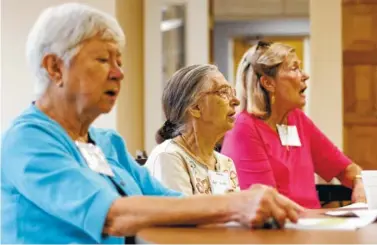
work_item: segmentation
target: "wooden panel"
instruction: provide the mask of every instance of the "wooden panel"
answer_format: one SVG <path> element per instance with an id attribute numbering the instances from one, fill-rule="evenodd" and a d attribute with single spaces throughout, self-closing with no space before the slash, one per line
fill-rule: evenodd
<path id="1" fill-rule="evenodd" d="M 369 66 L 365 65 L 349 66 L 345 65 L 343 70 L 344 72 L 344 77 L 343 77 L 345 86 L 343 90 L 344 98 L 344 112 L 345 116 L 349 115 L 353 115 L 357 117 L 357 119 L 362 120 L 367 118 L 371 118 L 377 121 L 377 66 Z"/>
<path id="2" fill-rule="evenodd" d="M 342 8 L 343 24 L 343 92 L 344 134 L 344 152 L 365 169 L 377 169 L 377 32 L 374 30 L 377 25 L 377 1 L 357 0 L 359 1 L 344 0 Z"/>
<path id="3" fill-rule="evenodd" d="M 370 49 L 372 50 L 363 51 L 345 50 L 343 53 L 343 64 L 346 65 L 371 65 L 369 64 L 377 65 L 377 49 Z"/>
<path id="4" fill-rule="evenodd" d="M 363 167 L 363 168 L 368 170 L 377 169 L 377 126 L 370 126 L 372 127 L 364 126 L 344 126 L 344 132 L 345 140 L 349 142 L 348 144 L 345 144 L 345 151 L 352 159 L 354 161 Z"/>
<path id="5" fill-rule="evenodd" d="M 376 0 L 344 0 L 342 1 L 343 5 L 348 5 L 348 4 L 352 5 L 359 4 L 376 4 Z"/>
<path id="6" fill-rule="evenodd" d="M 372 5 L 360 4 L 356 4 L 354 5 L 344 5 L 342 9 L 343 11 L 343 47 L 344 51 L 348 51 L 352 50 L 357 51 L 368 51 L 377 49 L 377 33 L 375 29 L 377 22 L 377 4 Z"/>

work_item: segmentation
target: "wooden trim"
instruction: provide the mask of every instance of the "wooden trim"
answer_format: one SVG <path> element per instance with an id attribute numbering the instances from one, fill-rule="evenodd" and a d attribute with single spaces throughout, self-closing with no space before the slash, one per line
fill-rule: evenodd
<path id="1" fill-rule="evenodd" d="M 366 4 L 377 4 L 377 1 L 375 0 L 343 0 L 342 3 L 342 5 L 351 5 Z"/>
<path id="2" fill-rule="evenodd" d="M 375 118 L 374 115 L 372 115 L 368 117 L 359 117 L 361 116 L 354 114 L 356 113 L 345 113 L 344 116 L 344 126 L 357 126 L 355 125 L 362 126 L 377 126 L 377 114 Z"/>
<path id="3" fill-rule="evenodd" d="M 377 49 L 373 50 L 365 51 L 343 51 L 343 65 L 369 65 L 374 66 L 372 65 L 377 65 Z"/>

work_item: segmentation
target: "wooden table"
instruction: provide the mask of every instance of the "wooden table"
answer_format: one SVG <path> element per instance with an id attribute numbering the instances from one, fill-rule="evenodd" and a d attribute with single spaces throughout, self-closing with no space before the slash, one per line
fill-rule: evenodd
<path id="1" fill-rule="evenodd" d="M 222 244 L 239 244 L 246 243 L 251 244 L 280 243 L 289 243 L 291 244 L 298 243 L 302 244 L 307 243 L 328 243 L 346 244 L 355 243 L 359 244 L 364 243 L 377 243 L 377 222 L 355 231 L 296 230 L 251 230 L 246 228 L 240 227 L 208 226 L 196 227 L 193 228 L 171 227 L 147 228 L 139 232 L 136 237 L 136 242 L 141 243 L 170 244 Z M 324 217 L 323 213 L 329 210 L 312 210 L 305 216 L 310 218 L 319 217 Z"/>

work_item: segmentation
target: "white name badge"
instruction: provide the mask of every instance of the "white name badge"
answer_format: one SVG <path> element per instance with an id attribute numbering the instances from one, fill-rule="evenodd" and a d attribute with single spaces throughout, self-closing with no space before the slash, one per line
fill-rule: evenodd
<path id="1" fill-rule="evenodd" d="M 90 143 L 84 143 L 76 141 L 75 143 L 86 161 L 87 165 L 88 164 L 89 168 L 98 173 L 113 177 L 114 177 L 114 174 L 111 169 L 109 164 L 108 164 L 102 151 L 99 147 Z"/>
<path id="2" fill-rule="evenodd" d="M 301 143 L 296 126 L 278 125 L 276 125 L 278 130 L 278 135 L 279 133 L 280 140 L 283 146 L 301 146 Z"/>
<path id="3" fill-rule="evenodd" d="M 224 194 L 228 192 L 231 188 L 229 173 L 225 172 L 217 172 L 210 170 L 209 169 L 208 174 L 212 191 L 212 194 Z"/>

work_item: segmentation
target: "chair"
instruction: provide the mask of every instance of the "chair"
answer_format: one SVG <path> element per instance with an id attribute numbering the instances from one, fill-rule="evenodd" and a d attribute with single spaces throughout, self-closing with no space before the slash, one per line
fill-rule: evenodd
<path id="1" fill-rule="evenodd" d="M 135 161 L 141 166 L 142 166 L 146 163 L 147 159 L 148 158 L 136 158 Z"/>
<path id="2" fill-rule="evenodd" d="M 141 166 L 142 166 L 146 163 L 148 156 L 145 150 L 137 150 L 136 152 L 136 156 L 135 161 Z"/>
<path id="3" fill-rule="evenodd" d="M 340 207 L 344 206 L 342 202 L 347 202 L 351 201 L 352 191 L 352 190 L 348 188 L 341 185 L 323 184 L 317 184 L 316 187 L 318 195 L 320 201 L 322 206 L 326 205 L 332 202 L 338 202 Z"/>

